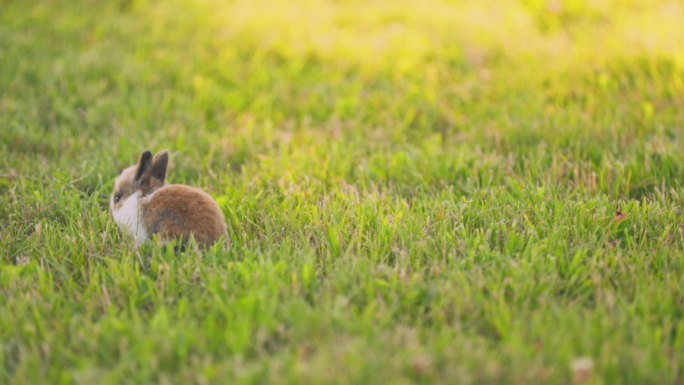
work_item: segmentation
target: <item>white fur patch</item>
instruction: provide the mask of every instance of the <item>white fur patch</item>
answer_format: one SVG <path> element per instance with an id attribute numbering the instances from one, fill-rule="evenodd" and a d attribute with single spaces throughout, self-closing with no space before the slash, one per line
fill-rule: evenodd
<path id="1" fill-rule="evenodd" d="M 118 210 L 113 210 L 113 217 L 116 223 L 123 229 L 133 236 L 138 246 L 142 245 L 148 238 L 147 232 L 142 222 L 142 217 L 139 200 L 141 192 L 138 191 L 127 198 Z"/>

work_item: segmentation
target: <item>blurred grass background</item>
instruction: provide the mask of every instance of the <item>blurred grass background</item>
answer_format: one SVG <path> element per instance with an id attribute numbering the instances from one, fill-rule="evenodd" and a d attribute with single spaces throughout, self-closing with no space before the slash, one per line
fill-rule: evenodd
<path id="1" fill-rule="evenodd" d="M 194 0 L 148 1 L 0 1 L 0 383 L 532 383 L 682 383 L 684 379 L 684 228 L 683 224 L 684 5 L 677 1 L 230 1 Z M 171 149 L 170 182 L 198 185 L 214 195 L 224 211 L 233 243 L 230 252 L 174 257 L 152 247 L 136 251 L 131 240 L 118 233 L 106 209 L 115 176 L 145 149 Z M 584 356 L 592 365 L 586 376 L 573 363 Z"/>

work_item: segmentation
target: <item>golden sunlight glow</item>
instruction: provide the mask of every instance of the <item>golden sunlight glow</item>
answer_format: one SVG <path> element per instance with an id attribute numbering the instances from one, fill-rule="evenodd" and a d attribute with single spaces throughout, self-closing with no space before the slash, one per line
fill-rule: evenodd
<path id="1" fill-rule="evenodd" d="M 222 33 L 233 40 L 258 38 L 257 47 L 265 52 L 274 52 L 286 58 L 307 54 L 317 59 L 341 61 L 373 70 L 384 68 L 403 73 L 428 60 L 437 51 L 443 56 L 445 52 L 476 65 L 491 56 L 504 55 L 511 59 L 533 56 L 552 58 L 560 63 L 572 64 L 589 60 L 602 61 L 614 56 L 661 55 L 674 57 L 681 66 L 684 55 L 684 7 L 677 1 L 612 0 L 596 1 L 567 0 L 563 1 L 526 0 L 522 1 L 468 1 L 450 2 L 434 0 L 419 1 L 291 1 L 266 0 L 226 2 L 218 1 L 204 2 L 213 23 L 221 26 Z"/>

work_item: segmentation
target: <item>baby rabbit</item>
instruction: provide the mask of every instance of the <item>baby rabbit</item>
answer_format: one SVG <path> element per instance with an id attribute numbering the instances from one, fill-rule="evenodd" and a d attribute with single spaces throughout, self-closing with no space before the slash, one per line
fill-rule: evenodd
<path id="1" fill-rule="evenodd" d="M 183 247 L 191 235 L 201 247 L 210 246 L 222 237 L 228 241 L 226 226 L 222 212 L 212 198 L 202 190 L 184 185 L 165 184 L 168 155 L 167 151 L 160 152 L 153 158 L 151 152 L 144 151 L 137 164 L 123 170 L 116 180 L 110 203 L 110 210 L 115 222 L 133 236 L 139 247 L 157 233 L 163 241 L 179 240 Z"/>

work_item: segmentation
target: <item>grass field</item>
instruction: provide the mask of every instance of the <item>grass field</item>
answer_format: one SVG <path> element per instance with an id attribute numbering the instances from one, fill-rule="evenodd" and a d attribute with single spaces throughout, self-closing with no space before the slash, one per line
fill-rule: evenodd
<path id="1" fill-rule="evenodd" d="M 368 384 L 447 383 L 478 384 L 684 384 L 684 5 L 677 1 L 389 1 L 217 1 L 210 0 L 130 1 L 0 1 L 0 384 Z M 225 213 L 233 243 L 229 251 L 191 252 L 176 256 L 150 244 L 138 250 L 132 240 L 119 232 L 107 210 L 114 177 L 146 150 L 171 150 L 170 182 L 200 186 L 213 195 Z"/>

